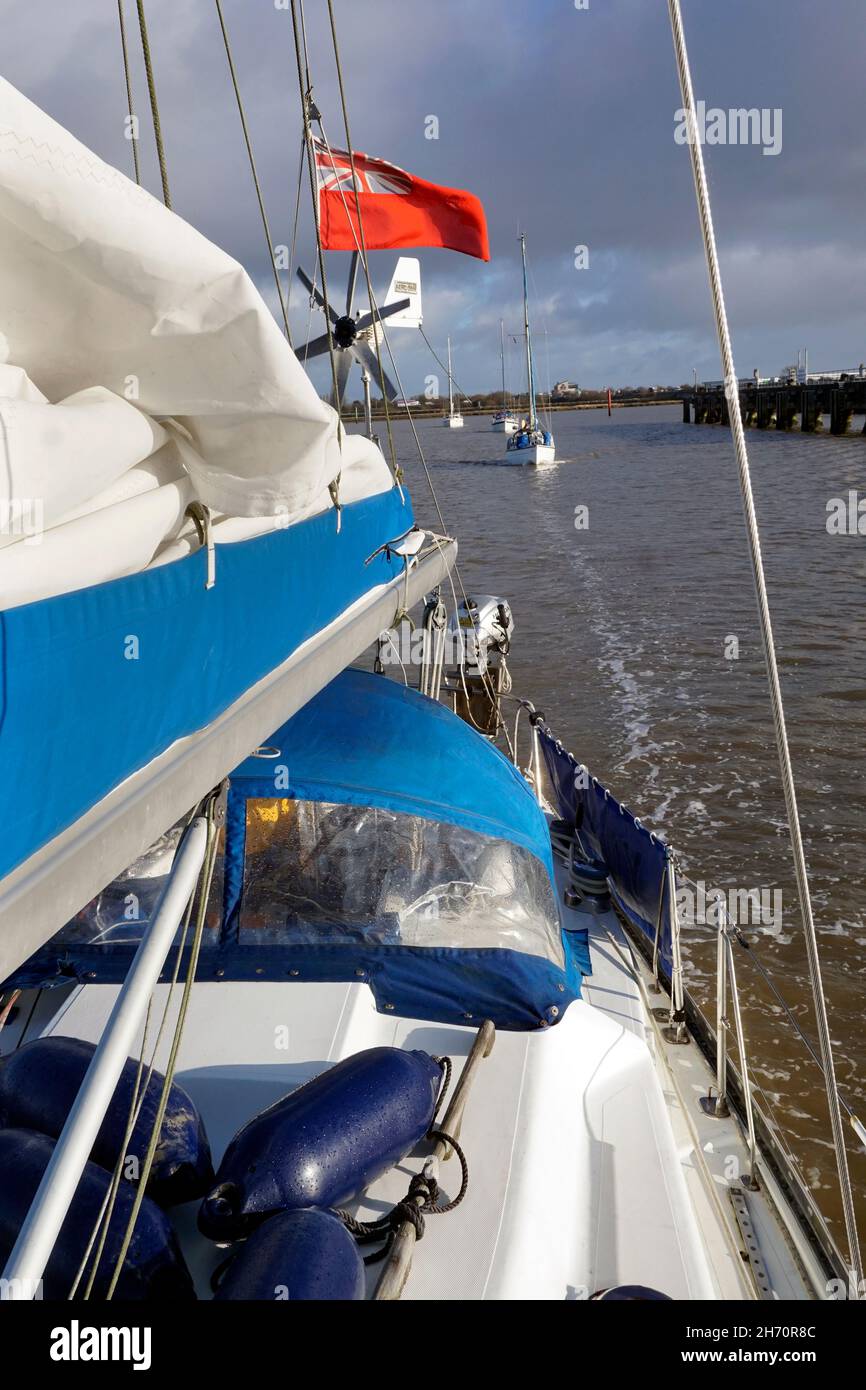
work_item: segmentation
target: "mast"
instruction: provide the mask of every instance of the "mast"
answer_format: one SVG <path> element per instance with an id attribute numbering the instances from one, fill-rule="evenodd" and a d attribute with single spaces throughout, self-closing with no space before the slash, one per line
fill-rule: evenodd
<path id="1" fill-rule="evenodd" d="M 449 398 L 449 417 L 453 416 L 453 395 L 452 384 L 451 361 L 451 350 L 450 337 L 447 338 L 447 343 L 448 376 Z"/>
<path id="2" fill-rule="evenodd" d="M 504 345 L 504 321 L 500 318 L 500 344 L 501 366 L 502 390 L 502 400 L 503 410 L 507 409 L 506 383 L 505 368 Z"/>
<path id="3" fill-rule="evenodd" d="M 521 234 L 520 238 L 522 255 L 524 307 L 524 320 L 529 396 L 530 429 L 535 430 L 537 424 L 532 353 L 529 319 L 525 234 Z"/>

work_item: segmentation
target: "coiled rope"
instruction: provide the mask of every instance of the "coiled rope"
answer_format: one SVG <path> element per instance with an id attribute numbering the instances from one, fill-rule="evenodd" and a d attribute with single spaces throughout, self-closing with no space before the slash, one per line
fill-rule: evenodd
<path id="1" fill-rule="evenodd" d="M 468 1189 L 469 1167 L 465 1153 L 456 1139 L 439 1129 L 431 1128 L 425 1137 L 429 1141 L 444 1142 L 453 1149 L 461 1165 L 461 1184 L 456 1196 L 446 1203 L 439 1205 L 438 1198 L 441 1190 L 431 1163 L 425 1163 L 424 1169 L 411 1179 L 406 1196 L 383 1217 L 371 1222 L 359 1221 L 344 1210 L 336 1210 L 336 1214 L 359 1245 L 366 1245 L 384 1241 L 382 1248 L 364 1258 L 365 1265 L 375 1265 L 386 1258 L 401 1227 L 407 1222 L 413 1226 L 418 1240 L 423 1238 L 427 1217 L 451 1212 L 463 1201 Z"/>
<path id="2" fill-rule="evenodd" d="M 453 1068 L 451 1058 L 434 1056 L 430 1059 L 438 1063 L 444 1074 L 430 1128 L 425 1137 L 426 1142 L 440 1142 L 448 1145 L 457 1156 L 461 1166 L 461 1184 L 456 1196 L 444 1204 L 439 1204 L 440 1186 L 434 1170 L 435 1159 L 427 1159 L 421 1172 L 412 1177 L 405 1197 L 382 1217 L 368 1222 L 360 1221 L 345 1210 L 336 1210 L 336 1214 L 360 1246 L 384 1242 L 382 1248 L 364 1259 L 365 1265 L 375 1265 L 386 1258 L 401 1227 L 407 1222 L 414 1228 L 417 1241 L 424 1237 L 426 1217 L 451 1212 L 463 1201 L 468 1189 L 469 1167 L 465 1153 L 455 1138 L 435 1126 L 451 1083 Z"/>

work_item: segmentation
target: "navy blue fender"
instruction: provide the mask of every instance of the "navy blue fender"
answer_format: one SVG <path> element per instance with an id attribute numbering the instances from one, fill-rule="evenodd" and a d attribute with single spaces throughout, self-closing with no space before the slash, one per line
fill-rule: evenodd
<path id="1" fill-rule="evenodd" d="M 358 1246 L 338 1218 L 326 1210 L 306 1208 L 276 1214 L 258 1227 L 231 1261 L 215 1295 L 215 1300 L 276 1301 L 355 1301 L 363 1299 L 365 1292 L 365 1270 Z"/>
<path id="2" fill-rule="evenodd" d="M 34 1130 L 56 1139 L 60 1134 L 95 1051 L 94 1044 L 71 1037 L 51 1036 L 31 1041 L 14 1052 L 0 1065 L 0 1126 Z M 200 1198 L 213 1184 L 213 1171 L 209 1145 L 198 1111 L 188 1094 L 176 1082 L 170 1089 L 165 1115 L 146 1194 L 165 1207 Z M 127 1060 L 89 1158 L 106 1169 L 113 1169 L 123 1145 L 137 1072 L 137 1061 Z M 154 1070 L 126 1153 L 143 1161 L 154 1122 L 164 1077 Z"/>
<path id="3" fill-rule="evenodd" d="M 114 1297 L 122 1300 L 145 1301 L 194 1300 L 193 1284 L 167 1217 L 151 1199 L 144 1197 Z M 56 1141 L 32 1131 L 11 1128 L 0 1131 L 0 1265 L 5 1265 L 54 1149 Z M 43 1297 L 47 1300 L 67 1300 L 111 1181 L 110 1173 L 88 1161 L 48 1263 L 43 1280 Z M 120 1184 L 92 1295 L 97 1301 L 105 1298 L 136 1193 L 128 1184 Z M 83 1296 L 88 1277 L 79 1284 L 78 1297 Z"/>
<path id="4" fill-rule="evenodd" d="M 267 1216 L 278 1211 L 310 1207 L 336 1207 L 353 1198 L 411 1151 L 430 1128 L 442 1078 L 440 1065 L 424 1052 L 382 1047 L 370 1049 L 343 1060 L 255 1117 L 233 1137 L 218 1168 L 216 1185 L 200 1207 L 198 1221 L 200 1232 L 216 1241 L 232 1240 L 246 1235 Z"/>

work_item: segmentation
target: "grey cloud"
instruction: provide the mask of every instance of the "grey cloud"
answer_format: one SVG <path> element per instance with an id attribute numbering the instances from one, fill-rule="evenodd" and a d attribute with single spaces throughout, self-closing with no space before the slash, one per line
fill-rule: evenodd
<path id="1" fill-rule="evenodd" d="M 679 100 L 665 5 L 644 0 L 590 0 L 589 11 L 576 11 L 570 0 L 336 0 L 354 143 L 436 181 L 472 188 L 487 207 L 494 259 L 489 267 L 443 252 L 422 252 L 426 331 L 438 348 L 449 331 L 454 336 L 458 379 L 469 389 L 491 389 L 498 378 L 498 320 L 519 326 L 518 225 L 528 233 L 537 334 L 549 349 L 551 375 L 597 384 L 689 379 L 694 365 L 703 376 L 719 374 L 686 150 L 673 142 L 674 116 Z M 807 342 L 813 363 L 854 366 L 866 355 L 861 241 L 866 138 L 861 112 L 862 0 L 685 1 L 684 9 L 697 93 L 711 105 L 782 108 L 783 153 L 770 160 L 753 147 L 707 149 L 715 212 L 740 370 L 777 369 Z M 148 0 L 147 9 L 175 208 L 245 263 L 273 305 L 266 256 L 212 0 Z M 125 104 L 115 6 L 99 0 L 34 0 L 28 5 L 3 3 L 4 75 L 104 157 L 130 171 L 130 150 L 121 130 Z M 275 240 L 289 242 L 299 160 L 298 95 L 290 16 L 269 0 L 223 0 Z M 324 4 L 306 0 L 316 97 L 335 144 L 343 138 Z M 407 389 L 417 390 L 433 365 L 416 334 L 394 334 Z M 158 192 L 143 72 L 137 55 L 133 75 L 147 185 Z M 389 279 L 393 257 L 378 252 L 370 258 L 380 293 Z M 331 257 L 328 273 L 336 297 L 344 286 L 346 257 Z M 303 297 L 293 293 L 293 324 L 303 337 L 308 319 Z M 306 210 L 300 240 L 303 262 L 311 264 L 311 224 Z M 590 270 L 573 270 L 573 247 L 590 246 Z M 440 140 L 424 139 L 424 118 L 434 113 L 440 120 Z M 137 48 L 133 4 L 127 4 L 130 37 Z"/>

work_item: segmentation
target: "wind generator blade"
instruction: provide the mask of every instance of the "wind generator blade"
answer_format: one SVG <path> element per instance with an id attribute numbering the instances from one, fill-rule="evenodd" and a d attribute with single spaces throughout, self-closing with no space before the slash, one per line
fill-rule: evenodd
<path id="1" fill-rule="evenodd" d="M 383 368 L 380 374 L 379 363 L 376 355 L 364 342 L 355 342 L 351 350 L 364 367 L 369 371 L 374 382 L 378 383 L 383 395 L 387 394 L 389 400 L 395 400 L 398 395 L 397 389 Z"/>
<path id="2" fill-rule="evenodd" d="M 299 355 L 303 359 L 320 355 L 328 351 L 329 347 L 329 339 L 326 333 L 312 340 L 299 351 Z M 340 357 L 344 354 L 338 350 Z"/>
<path id="3" fill-rule="evenodd" d="M 368 312 L 360 317 L 355 324 L 358 332 L 370 327 L 375 323 L 386 319 L 404 310 L 409 306 L 411 301 L 407 298 L 396 302 L 389 306 L 373 312 Z"/>
<path id="4" fill-rule="evenodd" d="M 341 351 L 337 357 L 336 368 L 337 392 L 336 409 L 341 409 L 345 399 L 348 380 L 352 364 L 352 357 L 349 351 Z"/>
<path id="5" fill-rule="evenodd" d="M 350 317 L 353 316 L 354 299 L 359 259 L 359 253 L 355 251 L 352 255 L 347 286 L 346 309 L 346 315 Z"/>
<path id="6" fill-rule="evenodd" d="M 336 323 L 339 317 L 331 305 L 326 306 L 323 295 L 306 274 L 301 267 L 297 267 L 297 276 L 315 301 L 323 310 L 327 309 L 328 314 L 332 322 Z"/>

